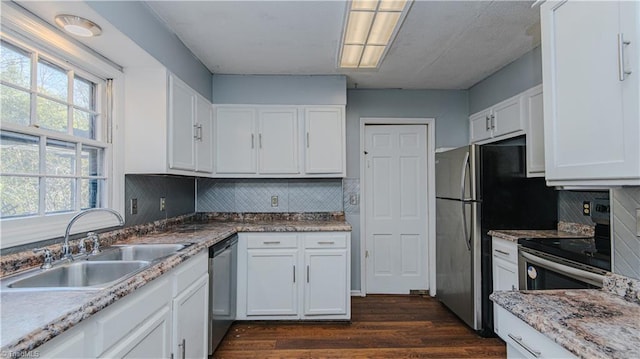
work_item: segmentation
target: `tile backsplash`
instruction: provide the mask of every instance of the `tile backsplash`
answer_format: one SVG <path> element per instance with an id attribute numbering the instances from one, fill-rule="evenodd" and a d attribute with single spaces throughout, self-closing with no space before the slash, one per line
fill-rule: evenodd
<path id="1" fill-rule="evenodd" d="M 640 208 L 640 187 L 627 187 L 623 188 L 614 189 L 611 202 L 613 214 L 613 271 L 618 274 L 633 278 L 640 279 L 640 237 L 637 236 L 636 229 L 637 223 L 636 210 Z"/>
<path id="2" fill-rule="evenodd" d="M 569 191 L 563 190 L 558 192 L 558 221 L 563 222 L 567 222 L 593 226 L 595 225 L 590 216 L 586 216 L 582 214 L 583 201 L 588 201 L 593 203 L 596 198 L 602 198 L 609 199 L 609 191 Z"/>
<path id="3" fill-rule="evenodd" d="M 201 212 L 260 212 L 264 213 L 273 212 L 332 212 L 343 211 L 343 192 L 341 179 L 197 179 L 197 204 L 196 211 Z M 277 197 L 277 207 L 272 202 L 273 197 Z"/>
<path id="4" fill-rule="evenodd" d="M 134 175 L 130 174 L 125 176 L 125 225 L 129 226 L 152 222 L 157 220 L 169 218 L 185 214 L 194 213 L 195 205 L 195 178 L 154 175 Z M 131 199 L 137 199 L 137 214 L 131 214 Z M 160 198 L 165 197 L 165 211 L 160 211 Z"/>

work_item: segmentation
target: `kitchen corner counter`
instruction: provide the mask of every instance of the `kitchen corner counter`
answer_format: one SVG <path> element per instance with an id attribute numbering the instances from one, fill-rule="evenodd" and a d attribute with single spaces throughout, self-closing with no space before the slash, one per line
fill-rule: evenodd
<path id="1" fill-rule="evenodd" d="M 316 216 L 272 217 L 262 218 L 255 216 L 215 216 L 198 214 L 181 218 L 171 224 L 161 222 L 150 225 L 138 226 L 134 229 L 128 228 L 102 234 L 105 244 L 194 243 L 189 247 L 164 259 L 124 281 L 99 291 L 58 291 L 42 290 L 34 291 L 4 290 L 0 292 L 2 334 L 0 338 L 0 357 L 12 356 L 12 353 L 26 353 L 45 343 L 172 269 L 224 239 L 239 232 L 294 232 L 351 231 L 351 227 L 341 216 Z M 2 260 L 3 274 L 8 275 L 14 270 L 28 269 L 20 265 L 32 267 L 39 264 L 30 252 L 25 251 Z"/>
<path id="2" fill-rule="evenodd" d="M 615 275 L 608 275 L 605 281 L 605 288 L 601 290 L 565 290 L 517 291 L 494 292 L 490 297 L 492 301 L 580 358 L 636 358 L 640 350 L 640 282 Z"/>
<path id="3" fill-rule="evenodd" d="M 574 238 L 587 238 L 592 236 L 558 230 L 492 230 L 487 233 L 491 236 L 511 241 L 517 243 L 519 239 L 528 238 L 547 238 L 551 239 Z"/>

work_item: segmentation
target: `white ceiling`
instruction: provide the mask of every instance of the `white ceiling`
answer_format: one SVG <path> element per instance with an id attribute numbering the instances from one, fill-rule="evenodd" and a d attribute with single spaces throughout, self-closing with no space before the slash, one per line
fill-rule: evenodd
<path id="1" fill-rule="evenodd" d="M 539 8 L 531 8 L 532 1 L 433 1 L 415 0 L 393 44 L 379 69 L 375 71 L 337 69 L 338 44 L 341 37 L 346 6 L 346 1 L 320 1 L 298 0 L 294 1 L 148 1 L 148 5 L 205 65 L 213 74 L 277 74 L 312 75 L 345 74 L 348 78 L 349 87 L 369 88 L 442 89 L 466 89 L 540 44 Z"/>

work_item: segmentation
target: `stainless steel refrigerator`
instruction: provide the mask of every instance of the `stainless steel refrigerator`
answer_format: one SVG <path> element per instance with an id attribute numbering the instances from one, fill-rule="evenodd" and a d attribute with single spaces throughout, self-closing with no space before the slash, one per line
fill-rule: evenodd
<path id="1" fill-rule="evenodd" d="M 526 155 L 525 138 L 523 136 L 489 144 L 466 146 L 436 154 L 435 174 L 436 178 L 436 295 L 440 301 L 472 328 L 485 336 L 493 336 L 493 313 L 489 296 L 492 292 L 492 258 L 491 239 L 487 232 L 493 229 L 555 229 L 557 225 L 557 191 L 546 186 L 544 178 L 526 178 Z"/>

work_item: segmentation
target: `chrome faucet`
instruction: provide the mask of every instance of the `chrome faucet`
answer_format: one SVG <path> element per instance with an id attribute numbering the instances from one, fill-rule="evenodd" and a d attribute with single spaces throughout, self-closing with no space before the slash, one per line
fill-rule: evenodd
<path id="1" fill-rule="evenodd" d="M 70 261 L 74 261 L 69 244 L 69 236 L 72 225 L 81 217 L 89 213 L 96 212 L 107 212 L 111 213 L 117 217 L 119 221 L 119 225 L 122 226 L 124 225 L 124 220 L 121 215 L 117 212 L 111 209 L 107 208 L 90 208 L 82 211 L 76 214 L 69 222 L 66 228 L 63 245 L 62 246 L 62 255 L 61 259 L 67 259 Z"/>

